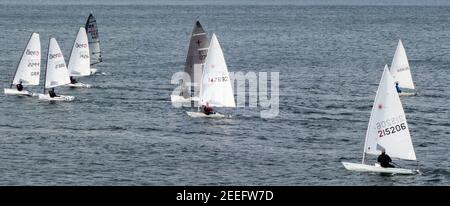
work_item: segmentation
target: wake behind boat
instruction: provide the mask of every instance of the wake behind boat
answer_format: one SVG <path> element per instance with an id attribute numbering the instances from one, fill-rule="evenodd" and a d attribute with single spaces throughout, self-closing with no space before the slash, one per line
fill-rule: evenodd
<path id="1" fill-rule="evenodd" d="M 187 112 L 188 115 L 192 117 L 209 117 L 210 115 L 214 115 L 210 117 L 224 118 L 228 116 L 213 112 L 212 113 L 212 107 L 236 107 L 232 88 L 231 81 L 229 75 L 228 70 L 222 50 L 217 38 L 215 34 L 213 34 L 210 44 L 205 62 L 203 74 L 201 79 L 199 99 L 204 111 L 192 112 Z M 207 107 L 211 111 L 206 111 Z"/>
<path id="2" fill-rule="evenodd" d="M 75 39 L 69 59 L 68 64 L 68 68 L 70 76 L 70 83 L 66 85 L 75 88 L 90 88 L 91 85 L 79 82 L 74 77 L 79 77 L 88 76 L 91 74 L 90 69 L 90 59 L 88 39 L 86 31 L 83 27 L 80 27 Z"/>
<path id="3" fill-rule="evenodd" d="M 7 95 L 30 96 L 33 96 L 33 92 L 24 89 L 24 86 L 35 86 L 39 85 L 40 70 L 41 58 L 41 54 L 40 39 L 39 34 L 33 32 L 23 53 L 15 72 L 14 76 L 9 88 L 4 88 L 4 93 Z M 15 88 L 12 87 L 15 86 Z"/>
<path id="4" fill-rule="evenodd" d="M 184 71 L 186 73 L 189 75 L 189 79 L 184 79 L 181 86 L 181 90 L 180 94 L 171 95 L 171 103 L 181 103 L 186 106 L 190 107 L 195 105 L 199 100 L 199 88 L 201 81 L 203 70 L 203 64 L 207 55 L 209 44 L 207 34 L 203 28 L 199 21 L 197 21 L 193 29 L 190 40 L 188 53 L 186 59 Z"/>
<path id="5" fill-rule="evenodd" d="M 55 38 L 50 38 L 48 52 L 47 61 L 47 65 L 45 77 L 44 89 L 44 93 L 38 95 L 39 100 L 54 101 L 70 101 L 75 100 L 73 96 L 56 95 L 54 88 L 65 85 L 70 83 L 69 72 L 67 69 L 63 55 L 57 42 Z M 47 88 L 49 90 L 47 95 L 46 92 Z"/>
<path id="6" fill-rule="evenodd" d="M 412 143 L 410 134 L 404 111 L 398 94 L 394 86 L 394 80 L 390 74 L 387 65 L 386 65 L 379 85 L 372 109 L 371 115 L 366 135 L 362 164 L 343 162 L 342 163 L 347 170 L 363 172 L 389 173 L 396 174 L 414 174 L 418 172 L 418 170 L 399 168 L 382 167 L 377 164 L 373 165 L 366 165 L 365 160 L 366 154 L 379 155 L 384 151 L 392 157 L 407 160 L 416 160 L 416 157 Z"/>
<path id="7" fill-rule="evenodd" d="M 189 104 L 190 106 L 191 102 L 198 102 L 199 100 L 199 98 L 197 97 L 188 97 L 186 98 L 180 95 L 171 95 L 171 102 L 174 103 L 174 102 L 181 103 L 184 105 Z"/>

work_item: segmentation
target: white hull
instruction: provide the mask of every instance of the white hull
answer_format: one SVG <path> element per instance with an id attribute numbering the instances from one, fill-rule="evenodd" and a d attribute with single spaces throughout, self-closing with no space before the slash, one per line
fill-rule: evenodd
<path id="1" fill-rule="evenodd" d="M 77 83 L 73 84 L 69 84 L 65 85 L 68 86 L 72 88 L 88 88 L 92 87 L 92 85 L 79 82 Z"/>
<path id="2" fill-rule="evenodd" d="M 346 169 L 351 171 L 366 172 L 384 173 L 397 174 L 415 174 L 419 172 L 417 170 L 398 168 L 385 168 L 378 165 L 370 165 L 354 163 L 342 162 L 342 163 Z"/>
<path id="3" fill-rule="evenodd" d="M 48 95 L 50 94 L 40 94 L 38 95 L 39 99 L 39 100 L 52 101 L 72 101 L 76 98 L 73 96 L 68 96 L 60 95 L 56 97 L 53 97 L 53 98 Z"/>
<path id="4" fill-rule="evenodd" d="M 398 96 L 415 96 L 419 94 L 416 92 L 402 92 L 398 94 L 400 95 Z"/>
<path id="5" fill-rule="evenodd" d="M 197 97 L 184 98 L 183 96 L 175 95 L 171 95 L 171 102 L 174 103 L 181 103 L 183 104 L 188 103 L 190 104 L 192 102 L 198 102 L 199 100 L 199 98 Z"/>
<path id="6" fill-rule="evenodd" d="M 225 118 L 228 116 L 218 113 L 207 115 L 202 112 L 193 112 L 187 111 L 186 113 L 191 117 L 198 118 L 196 117 L 207 118 Z"/>
<path id="7" fill-rule="evenodd" d="M 4 91 L 5 94 L 8 95 L 26 96 L 33 96 L 33 93 L 29 91 L 25 90 L 21 91 L 19 91 L 16 89 L 9 88 L 5 88 Z"/>

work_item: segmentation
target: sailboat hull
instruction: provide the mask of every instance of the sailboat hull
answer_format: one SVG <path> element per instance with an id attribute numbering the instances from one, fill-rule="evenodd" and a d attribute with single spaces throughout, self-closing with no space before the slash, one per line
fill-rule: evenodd
<path id="1" fill-rule="evenodd" d="M 419 94 L 416 92 L 403 92 L 398 94 L 400 95 L 398 96 L 416 96 Z"/>
<path id="2" fill-rule="evenodd" d="M 29 97 L 33 96 L 33 93 L 29 91 L 25 90 L 21 91 L 19 91 L 16 89 L 9 88 L 5 88 L 4 91 L 5 94 L 8 95 L 26 96 L 31 96 Z"/>
<path id="3" fill-rule="evenodd" d="M 385 168 L 378 165 L 372 165 L 360 164 L 356 163 L 342 162 L 342 163 L 347 170 L 361 172 L 368 172 L 379 173 L 398 174 L 402 174 L 409 175 L 415 174 L 419 171 L 416 170 L 399 168 Z"/>
<path id="4" fill-rule="evenodd" d="M 90 74 L 92 75 L 96 74 L 98 70 L 95 68 L 90 68 Z"/>
<path id="5" fill-rule="evenodd" d="M 225 118 L 228 116 L 218 113 L 207 115 L 202 112 L 191 112 L 187 111 L 186 113 L 191 117 L 198 118 Z M 228 117 L 230 117 L 229 115 Z"/>
<path id="6" fill-rule="evenodd" d="M 76 98 L 73 96 L 68 96 L 60 95 L 56 97 L 51 97 L 47 94 L 40 94 L 38 95 L 39 99 L 39 100 L 48 101 L 72 101 Z"/>
<path id="7" fill-rule="evenodd" d="M 92 86 L 92 85 L 79 82 L 77 83 L 73 84 L 69 84 L 65 85 L 68 86 L 72 88 L 91 88 Z"/>

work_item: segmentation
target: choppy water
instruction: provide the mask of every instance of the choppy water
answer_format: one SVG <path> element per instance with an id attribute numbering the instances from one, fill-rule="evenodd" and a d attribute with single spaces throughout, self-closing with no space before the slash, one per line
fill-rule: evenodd
<path id="1" fill-rule="evenodd" d="M 67 59 L 78 27 L 83 26 L 89 11 L 93 11 L 98 21 L 104 60 L 98 68 L 107 74 L 81 79 L 96 86 L 90 89 L 58 89 L 59 93 L 77 96 L 76 102 L 56 103 L 41 102 L 35 99 L 0 96 L 0 185 L 448 185 L 450 181 L 449 145 L 450 123 L 448 108 L 450 93 L 448 82 L 450 62 L 450 7 L 292 6 L 187 6 L 70 6 L 58 5 L 46 6 L 0 5 L 0 82 L 7 87 L 18 60 L 31 32 L 40 32 L 43 54 L 45 58 L 49 35 L 56 37 Z M 183 69 L 190 33 L 197 16 L 209 33 L 216 32 L 222 45 L 230 71 L 280 71 L 280 115 L 274 119 L 260 119 L 258 109 L 242 108 L 227 111 L 235 115 L 233 119 L 191 119 L 184 113 L 185 109 L 171 108 L 169 95 L 176 86 L 170 84 L 171 75 Z M 415 97 L 402 98 L 417 155 L 423 175 L 409 176 L 384 176 L 346 171 L 339 161 L 360 162 L 371 107 L 384 65 L 391 62 L 398 39 L 402 37 L 410 62 L 413 76 L 420 95 Z M 43 90 L 40 85 L 35 91 Z"/>

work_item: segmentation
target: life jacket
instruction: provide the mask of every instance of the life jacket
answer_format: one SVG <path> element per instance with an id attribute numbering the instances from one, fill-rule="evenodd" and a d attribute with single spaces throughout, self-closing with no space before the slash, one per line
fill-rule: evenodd
<path id="1" fill-rule="evenodd" d="M 54 96 L 55 98 L 56 94 L 54 91 L 50 90 L 49 92 L 49 96 L 53 98 Z"/>
<path id="2" fill-rule="evenodd" d="M 18 91 L 22 91 L 23 89 L 23 88 L 22 84 L 17 84 L 16 86 Z"/>

